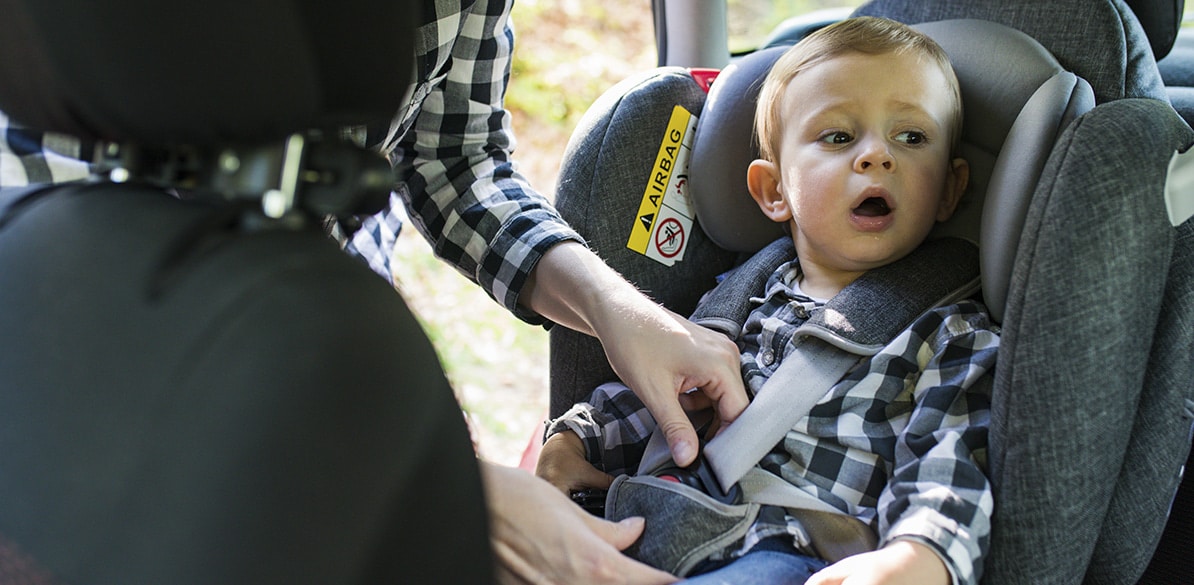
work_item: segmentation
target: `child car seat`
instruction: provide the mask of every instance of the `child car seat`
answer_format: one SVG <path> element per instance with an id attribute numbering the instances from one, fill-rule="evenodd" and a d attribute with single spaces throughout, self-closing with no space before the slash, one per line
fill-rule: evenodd
<path id="1" fill-rule="evenodd" d="M 982 246 L 983 298 L 1004 328 L 992 424 L 991 471 L 997 490 L 995 530 L 984 583 L 1133 583 L 1149 560 L 1189 449 L 1192 334 L 1190 304 L 1191 222 L 1169 221 L 1162 196 L 1169 159 L 1194 141 L 1194 134 L 1158 96 L 1161 85 L 1126 47 L 1110 72 L 1089 71 L 1097 85 L 1027 36 L 986 19 L 940 22 L 883 12 L 883 3 L 864 6 L 860 11 L 915 22 L 944 46 L 958 69 L 966 111 L 962 151 L 972 165 L 971 189 L 944 232 L 968 235 Z M 685 314 L 716 275 L 781 233 L 758 212 L 745 190 L 745 166 L 753 157 L 750 132 L 756 86 L 780 48 L 744 57 L 719 74 L 707 98 L 687 70 L 666 67 L 620 84 L 599 100 L 577 129 L 562 166 L 556 205 L 605 260 L 672 309 Z M 599 383 L 614 378 L 595 342 L 559 328 L 551 333 L 552 413 L 555 417 Z M 694 129 L 682 119 L 669 124 L 676 105 L 699 117 Z M 692 205 L 657 196 L 683 185 Z M 1093 10 L 1124 31 L 1122 12 Z M 669 151 L 673 142 L 688 159 L 687 173 Z M 653 224 L 660 217 L 672 217 L 671 231 Z M 958 13 L 975 4 L 946 2 Z M 649 226 L 648 237 L 633 240 L 640 226 Z M 1004 4 L 978 10 L 1017 12 Z M 668 266 L 630 247 L 628 243 L 672 264 Z M 1071 57 L 1093 60 L 1073 47 Z M 938 18 L 966 18 L 975 14 L 952 14 Z"/>
<path id="2" fill-rule="evenodd" d="M 913 22 L 976 16 L 1026 31 L 1093 87 L 1098 105 L 1076 130 L 1081 133 L 1053 156 L 1050 180 L 1033 199 L 1040 215 L 1021 236 L 1016 268 L 1025 285 L 1015 302 L 1023 312 L 1017 321 L 1007 322 L 996 383 L 992 440 L 992 476 L 1002 508 L 994 523 L 991 578 L 997 582 L 1074 582 L 1133 583 L 1150 559 L 1190 451 L 1191 403 L 1194 393 L 1194 334 L 1189 263 L 1194 261 L 1188 213 L 1173 212 L 1187 206 L 1160 196 L 1191 197 L 1165 189 L 1166 168 L 1138 169 L 1137 146 L 1152 139 L 1133 125 L 1124 150 L 1107 150 L 1097 137 L 1139 116 L 1167 132 L 1187 132 L 1168 108 L 1169 94 L 1155 64 L 1175 34 L 1180 10 L 1174 0 L 976 4 L 957 2 L 875 0 L 857 11 Z M 1188 582 L 1192 572 L 1169 543 L 1161 547 L 1151 579 L 1170 565 Z M 1111 316 L 1090 308 L 1121 305 L 1130 298 L 1134 309 Z M 1168 146 L 1148 154 L 1153 162 L 1168 162 L 1174 155 Z M 1191 526 L 1194 518 L 1177 516 L 1170 524 Z M 1146 17 L 1152 34 L 1147 34 L 1133 7 Z M 1178 501 L 1191 499 L 1189 480 Z M 1066 303 L 1040 302 L 1065 296 Z M 1188 140 L 1174 144 L 1184 151 Z"/>
<path id="3" fill-rule="evenodd" d="M 185 2 L 2 0 L 6 32 L 0 39 L 0 108 L 27 125 L 104 142 L 103 157 L 116 179 L 0 192 L 0 581 L 26 583 L 484 583 L 492 579 L 482 493 L 468 434 L 432 347 L 391 285 L 337 249 L 312 218 L 367 211 L 390 193 L 391 169 L 379 155 L 333 138 L 338 125 L 388 119 L 400 104 L 411 71 L 401 55 L 412 51 L 413 2 L 268 0 Z"/>

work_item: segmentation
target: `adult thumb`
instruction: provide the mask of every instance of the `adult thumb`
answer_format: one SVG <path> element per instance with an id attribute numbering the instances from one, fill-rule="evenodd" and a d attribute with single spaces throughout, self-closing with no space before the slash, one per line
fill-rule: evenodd
<path id="1" fill-rule="evenodd" d="M 629 517 L 617 522 L 602 519 L 591 515 L 587 515 L 586 522 L 591 530 L 603 540 L 620 551 L 625 549 L 635 542 L 641 535 L 645 527 L 645 520 L 641 517 Z"/>
<path id="2" fill-rule="evenodd" d="M 667 441 L 674 462 L 679 466 L 684 467 L 694 462 L 699 452 L 697 435 L 690 421 L 677 401 L 668 405 L 656 417 L 657 423 Z"/>

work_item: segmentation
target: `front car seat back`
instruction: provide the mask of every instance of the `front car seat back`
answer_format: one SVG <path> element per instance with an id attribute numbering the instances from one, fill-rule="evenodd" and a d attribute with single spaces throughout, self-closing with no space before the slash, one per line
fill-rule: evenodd
<path id="1" fill-rule="evenodd" d="M 412 31 L 419 15 L 412 2 L 269 0 L 194 3 L 119 1 L 0 0 L 8 28 L 0 44 L 0 107 L 23 124 L 104 142 L 124 183 L 96 179 L 75 184 L 0 191 L 0 466 L 0 576 L 42 583 L 481 583 L 493 579 L 478 470 L 462 417 L 432 347 L 391 285 L 340 251 L 318 226 L 318 204 L 358 188 L 356 173 L 322 176 L 317 186 L 301 180 L 323 164 L 339 170 L 386 163 L 378 155 L 331 139 L 335 126 L 387 118 L 397 110 L 409 73 Z M 269 212 L 261 201 L 267 189 L 286 204 Z"/>
<path id="2" fill-rule="evenodd" d="M 397 2 L 393 7 L 377 2 L 356 1 L 337 6 L 330 3 L 271 0 L 244 2 L 225 0 L 203 3 L 120 0 L 91 3 L 0 0 L 9 32 L 0 39 L 0 97 L 7 115 L 33 129 L 65 133 L 80 138 L 156 145 L 255 142 L 314 127 L 333 128 L 340 124 L 389 121 L 405 93 L 413 60 L 395 57 L 411 53 L 415 2 Z M 388 57 L 372 56 L 379 48 L 372 39 L 383 38 Z"/>

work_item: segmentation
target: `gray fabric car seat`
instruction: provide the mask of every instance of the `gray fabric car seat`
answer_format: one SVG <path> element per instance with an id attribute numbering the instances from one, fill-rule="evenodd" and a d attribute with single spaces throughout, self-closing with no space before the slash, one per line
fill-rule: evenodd
<path id="1" fill-rule="evenodd" d="M 1121 1 L 974 3 L 877 0 L 860 7 L 859 13 L 889 16 L 909 23 L 964 16 L 990 19 L 1026 31 L 1093 87 L 1099 105 L 1079 120 L 1052 155 L 1020 237 L 997 378 L 992 440 L 992 478 L 1000 506 L 994 521 L 990 583 L 1134 583 L 1150 561 L 1190 450 L 1190 401 L 1194 396 L 1194 331 L 1188 298 L 1194 286 L 1189 276 L 1191 220 L 1168 215 L 1163 195 L 1170 158 L 1189 145 L 1189 128 L 1173 113 L 1154 59 L 1177 26 L 1149 23 L 1161 33 L 1147 36 L 1133 9 Z M 1136 2 L 1143 13 L 1163 14 L 1166 2 Z M 1099 137 L 1114 133 L 1126 148 L 1110 149 Z M 1120 306 L 1111 317 L 1095 307 Z"/>
<path id="2" fill-rule="evenodd" d="M 319 228 L 321 214 L 365 212 L 389 195 L 391 169 L 379 155 L 333 138 L 338 125 L 388 119 L 399 106 L 410 72 L 406 59 L 418 14 L 412 3 L 383 0 L 253 0 L 189 2 L 2 0 L 6 34 L 0 38 L 0 108 L 31 127 L 69 133 L 104 145 L 100 157 L 112 176 L 60 186 L 0 191 L 0 582 L 41 584 L 216 583 L 490 583 L 492 562 L 476 461 L 463 420 L 431 345 L 392 286 L 340 250 Z"/>
<path id="3" fill-rule="evenodd" d="M 1170 157 L 1194 141 L 1194 135 L 1171 108 L 1138 24 L 1120 2 L 1002 4 L 892 2 L 866 4 L 860 12 L 919 23 L 950 52 L 961 81 L 966 109 L 963 152 L 971 161 L 974 176 L 962 208 L 943 232 L 967 235 L 981 244 L 984 299 L 1004 326 L 992 433 L 991 471 L 997 488 L 995 531 L 984 583 L 1134 583 L 1156 547 L 1189 448 L 1191 372 L 1190 220 L 1173 227 L 1162 196 Z M 718 273 L 780 233 L 755 210 L 741 178 L 752 154 L 749 133 L 755 85 L 775 48 L 743 58 L 721 72 L 706 100 L 683 69 L 666 68 L 623 83 L 596 103 L 568 146 L 556 204 L 605 259 L 666 305 L 683 314 Z M 696 226 L 683 232 L 689 246 L 683 260 L 667 267 L 627 248 L 628 230 L 643 217 L 640 195 L 655 169 L 657 143 L 641 136 L 665 136 L 670 112 L 677 103 L 699 116 L 686 177 Z M 595 342 L 560 330 L 552 332 L 552 417 L 612 376 Z M 1037 40 L 989 21 L 1022 28 Z M 1114 46 L 1092 46 L 1091 38 L 1105 38 Z M 937 22 L 961 17 L 988 21 Z"/>

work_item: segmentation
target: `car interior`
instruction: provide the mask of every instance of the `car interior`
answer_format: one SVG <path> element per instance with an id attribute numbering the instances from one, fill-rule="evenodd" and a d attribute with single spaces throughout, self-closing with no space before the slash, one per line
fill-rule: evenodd
<path id="1" fill-rule="evenodd" d="M 102 175 L 82 184 L 0 190 L 0 454 L 0 581 L 30 583 L 480 583 L 492 565 L 487 535 L 462 532 L 450 519 L 485 515 L 467 430 L 429 341 L 394 290 L 326 239 L 315 217 L 370 213 L 389 192 L 384 159 L 337 136 L 338 126 L 385 121 L 405 90 L 406 61 L 388 59 L 418 3 L 389 0 L 244 0 L 180 5 L 117 0 L 92 4 L 54 0 L 0 0 L 0 10 L 11 22 L 0 42 L 0 109 L 30 124 L 99 141 Z M 939 234 L 968 238 L 980 247 L 983 299 L 1003 329 L 994 379 L 989 462 L 997 506 L 983 583 L 1186 583 L 1194 578 L 1186 555 L 1194 543 L 1194 481 L 1188 477 L 1194 417 L 1194 166 L 1186 151 L 1194 141 L 1194 36 L 1182 30 L 1183 0 L 1079 0 L 978 3 L 961 0 L 875 0 L 847 9 L 792 15 L 751 50 L 730 52 L 727 0 L 653 0 L 660 66 L 612 87 L 578 124 L 561 169 L 556 206 L 607 262 L 668 308 L 686 315 L 717 277 L 783 234 L 745 195 L 744 168 L 755 157 L 750 124 L 759 81 L 783 49 L 817 28 L 852 14 L 880 15 L 916 25 L 948 50 L 960 78 L 966 111 L 963 147 L 973 175 L 963 206 Z M 596 340 L 558 327 L 551 330 L 551 416 L 558 415 L 613 374 Z M 672 130 L 680 131 L 686 159 L 660 180 L 659 151 Z M 254 82 L 261 69 L 284 70 L 279 87 Z M 594 229 L 595 218 L 625 218 L 625 231 Z M 666 209 L 645 208 L 655 185 L 659 190 Z M 397 351 L 414 357 L 400 364 L 384 358 Z M 226 43 L 210 43 L 211 30 L 225 32 Z M 385 53 L 364 40 L 386 38 Z"/>
<path id="2" fill-rule="evenodd" d="M 613 87 L 580 122 L 562 162 L 556 205 L 606 261 L 665 305 L 685 315 L 719 275 L 782 234 L 745 193 L 744 168 L 756 155 L 751 142 L 752 98 L 776 53 L 817 28 L 851 14 L 883 16 L 914 24 L 942 44 L 955 64 L 964 94 L 963 155 L 972 163 L 971 185 L 961 207 L 940 234 L 966 236 L 981 247 L 982 299 L 1003 329 L 995 382 L 989 459 L 997 506 L 983 583 L 1182 583 L 1192 576 L 1181 554 L 1192 537 L 1191 481 L 1178 488 L 1190 453 L 1194 390 L 1191 262 L 1194 226 L 1187 211 L 1192 192 L 1179 179 L 1191 137 L 1185 73 L 1194 72 L 1194 62 L 1183 58 L 1182 2 L 1071 1 L 983 4 L 941 1 L 875 0 L 854 8 L 796 16 L 779 25 L 758 50 L 732 55 L 725 45 L 725 2 L 674 2 L 654 1 L 661 67 Z M 599 384 L 615 378 L 595 341 L 557 328 L 551 332 L 551 417 L 557 416 Z M 687 196 L 645 208 L 657 172 L 658 138 L 672 131 L 677 106 L 695 117 L 686 169 L 676 170 Z M 595 218 L 626 217 L 626 232 L 592 229 Z M 1097 465 L 1075 464 L 1067 453 L 1099 453 Z M 633 231 L 652 220 L 673 226 L 650 225 L 638 241 Z"/>

